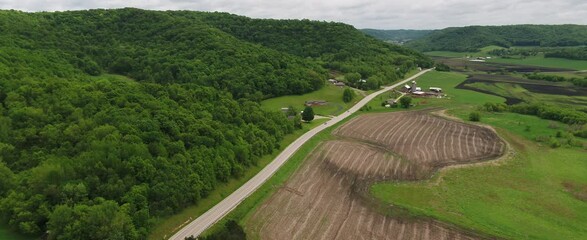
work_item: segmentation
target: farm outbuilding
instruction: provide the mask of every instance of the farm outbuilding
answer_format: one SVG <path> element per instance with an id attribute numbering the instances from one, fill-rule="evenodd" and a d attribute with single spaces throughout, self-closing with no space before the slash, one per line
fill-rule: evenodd
<path id="1" fill-rule="evenodd" d="M 432 92 L 440 93 L 442 92 L 442 88 L 435 87 L 431 87 L 428 89 Z"/>
<path id="2" fill-rule="evenodd" d="M 409 92 L 411 89 L 411 87 L 407 84 L 405 84 L 403 88 L 403 92 Z"/>

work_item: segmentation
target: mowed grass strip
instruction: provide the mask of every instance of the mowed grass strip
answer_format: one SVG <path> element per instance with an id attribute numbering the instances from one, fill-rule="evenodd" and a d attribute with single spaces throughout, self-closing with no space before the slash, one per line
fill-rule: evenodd
<path id="1" fill-rule="evenodd" d="M 564 185 L 587 185 L 587 161 L 585 161 L 586 151 L 577 149 L 551 149 L 540 147 L 533 143 L 511 134 L 506 130 L 499 130 L 500 134 L 510 142 L 515 142 L 516 155 L 498 166 L 492 165 L 479 166 L 449 170 L 444 173 L 438 185 L 436 179 L 412 183 L 389 183 L 373 185 L 371 191 L 374 196 L 388 203 L 403 207 L 418 215 L 427 216 L 485 233 L 501 237 L 515 239 L 587 239 L 587 229 L 584 225 L 587 221 L 587 202 L 581 200 Z"/>

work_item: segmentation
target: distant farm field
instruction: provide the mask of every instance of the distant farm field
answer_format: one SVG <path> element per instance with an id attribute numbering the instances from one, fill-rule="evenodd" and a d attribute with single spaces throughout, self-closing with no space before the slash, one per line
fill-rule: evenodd
<path id="1" fill-rule="evenodd" d="M 491 62 L 502 63 L 523 65 L 538 66 L 544 67 L 561 68 L 567 68 L 577 70 L 587 70 L 587 61 L 583 60 L 574 60 L 558 58 L 545 58 L 540 55 L 531 57 L 523 58 L 494 58 L 489 61 Z"/>
<path id="2" fill-rule="evenodd" d="M 492 57 L 486 60 L 488 62 L 519 65 L 526 66 L 533 66 L 553 68 L 561 68 L 577 70 L 587 70 L 587 60 L 577 60 L 558 58 L 545 58 L 543 54 L 539 54 L 536 56 L 532 56 L 521 58 L 507 58 L 492 56 L 488 54 L 488 50 L 489 51 L 496 48 L 488 47 L 484 50 L 479 52 L 461 52 L 441 51 L 437 51 L 427 52 L 424 54 L 434 57 L 456 58 L 475 57 Z"/>

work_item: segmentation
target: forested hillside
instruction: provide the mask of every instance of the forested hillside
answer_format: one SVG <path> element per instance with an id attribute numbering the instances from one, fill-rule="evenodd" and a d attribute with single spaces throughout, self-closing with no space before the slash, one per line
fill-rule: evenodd
<path id="1" fill-rule="evenodd" d="M 390 82 L 400 78 L 411 69 L 418 67 L 431 67 L 433 63 L 427 58 L 412 50 L 383 42 L 366 35 L 349 25 L 341 23 L 324 22 L 305 20 L 287 20 L 255 19 L 226 13 L 184 12 L 186 17 L 198 19 L 231 34 L 240 39 L 250 42 L 260 44 L 266 47 L 308 59 L 313 59 L 321 63 L 325 68 L 347 73 L 355 72 L 360 73 L 363 78 L 367 78 L 375 76 L 385 82 Z"/>
<path id="2" fill-rule="evenodd" d="M 96 75 L 104 71 L 126 75 L 136 80 L 160 83 L 196 83 L 229 90 L 235 97 L 242 97 L 259 92 L 265 96 L 275 96 L 303 93 L 318 89 L 322 86 L 325 72 L 318 64 L 242 41 L 195 19 L 187 19 L 171 12 L 157 12 L 132 9 L 124 9 L 115 11 L 99 10 L 58 13 L 43 13 L 21 16 L 27 18 L 23 23 L 8 15 L 6 23 L 14 22 L 13 27 L 7 27 L 10 32 L 7 41 L 27 36 L 26 40 L 32 49 L 48 49 L 61 51 L 69 55 L 69 61 L 89 74 Z"/>
<path id="3" fill-rule="evenodd" d="M 538 46 L 547 47 L 576 46 L 587 45 L 587 26 L 583 25 L 510 25 L 508 26 L 474 26 L 449 28 L 435 31 L 423 38 L 407 43 L 406 46 L 422 51 L 452 51 L 463 52 L 468 51 L 475 52 L 484 46 L 495 45 L 503 47 L 520 46 Z"/>
<path id="4" fill-rule="evenodd" d="M 408 29 L 392 30 L 367 29 L 361 29 L 361 31 L 368 35 L 372 36 L 376 38 L 384 41 L 388 41 L 396 43 L 402 43 L 418 39 L 430 34 L 434 30 L 412 30 Z"/>
<path id="5" fill-rule="evenodd" d="M 145 239 L 154 218 L 175 213 L 185 207 L 194 204 L 227 179 L 238 176 L 262 156 L 274 151 L 283 136 L 293 131 L 294 124 L 281 113 L 261 111 L 258 100 L 274 96 L 303 93 L 318 89 L 324 84 L 329 66 L 338 66 L 336 61 L 330 62 L 328 56 L 339 49 L 321 50 L 327 43 L 312 44 L 319 32 L 306 33 L 293 31 L 287 44 L 297 44 L 304 54 L 276 46 L 280 39 L 268 40 L 276 45 L 244 41 L 242 36 L 216 28 L 197 12 L 163 12 L 132 9 L 46 13 L 0 12 L 0 219 L 18 232 L 39 236 L 45 233 L 48 239 Z M 296 29 L 298 22 L 305 26 L 320 25 L 325 30 L 342 26 L 363 42 L 337 43 L 345 46 L 366 45 L 360 48 L 368 53 L 341 63 L 361 62 L 361 66 L 372 66 L 374 74 L 383 69 L 408 68 L 416 62 L 429 61 L 407 50 L 378 42 L 345 25 L 296 21 L 272 21 Z M 280 36 L 268 34 L 268 38 Z"/>

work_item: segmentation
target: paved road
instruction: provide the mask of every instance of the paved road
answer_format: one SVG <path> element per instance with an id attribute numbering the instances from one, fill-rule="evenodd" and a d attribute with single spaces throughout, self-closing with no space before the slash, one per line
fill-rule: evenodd
<path id="1" fill-rule="evenodd" d="M 231 211 L 263 184 L 308 140 L 318 133 L 334 124 L 339 122 L 358 110 L 378 95 L 384 92 L 392 89 L 416 78 L 433 69 L 426 69 L 411 77 L 395 84 L 382 89 L 365 97 L 347 111 L 335 117 L 321 125 L 312 129 L 297 139 L 286 148 L 270 163 L 256 175 L 234 192 L 212 208 L 174 234 L 170 239 L 175 240 L 183 240 L 189 236 L 197 236 L 222 218 Z"/>

